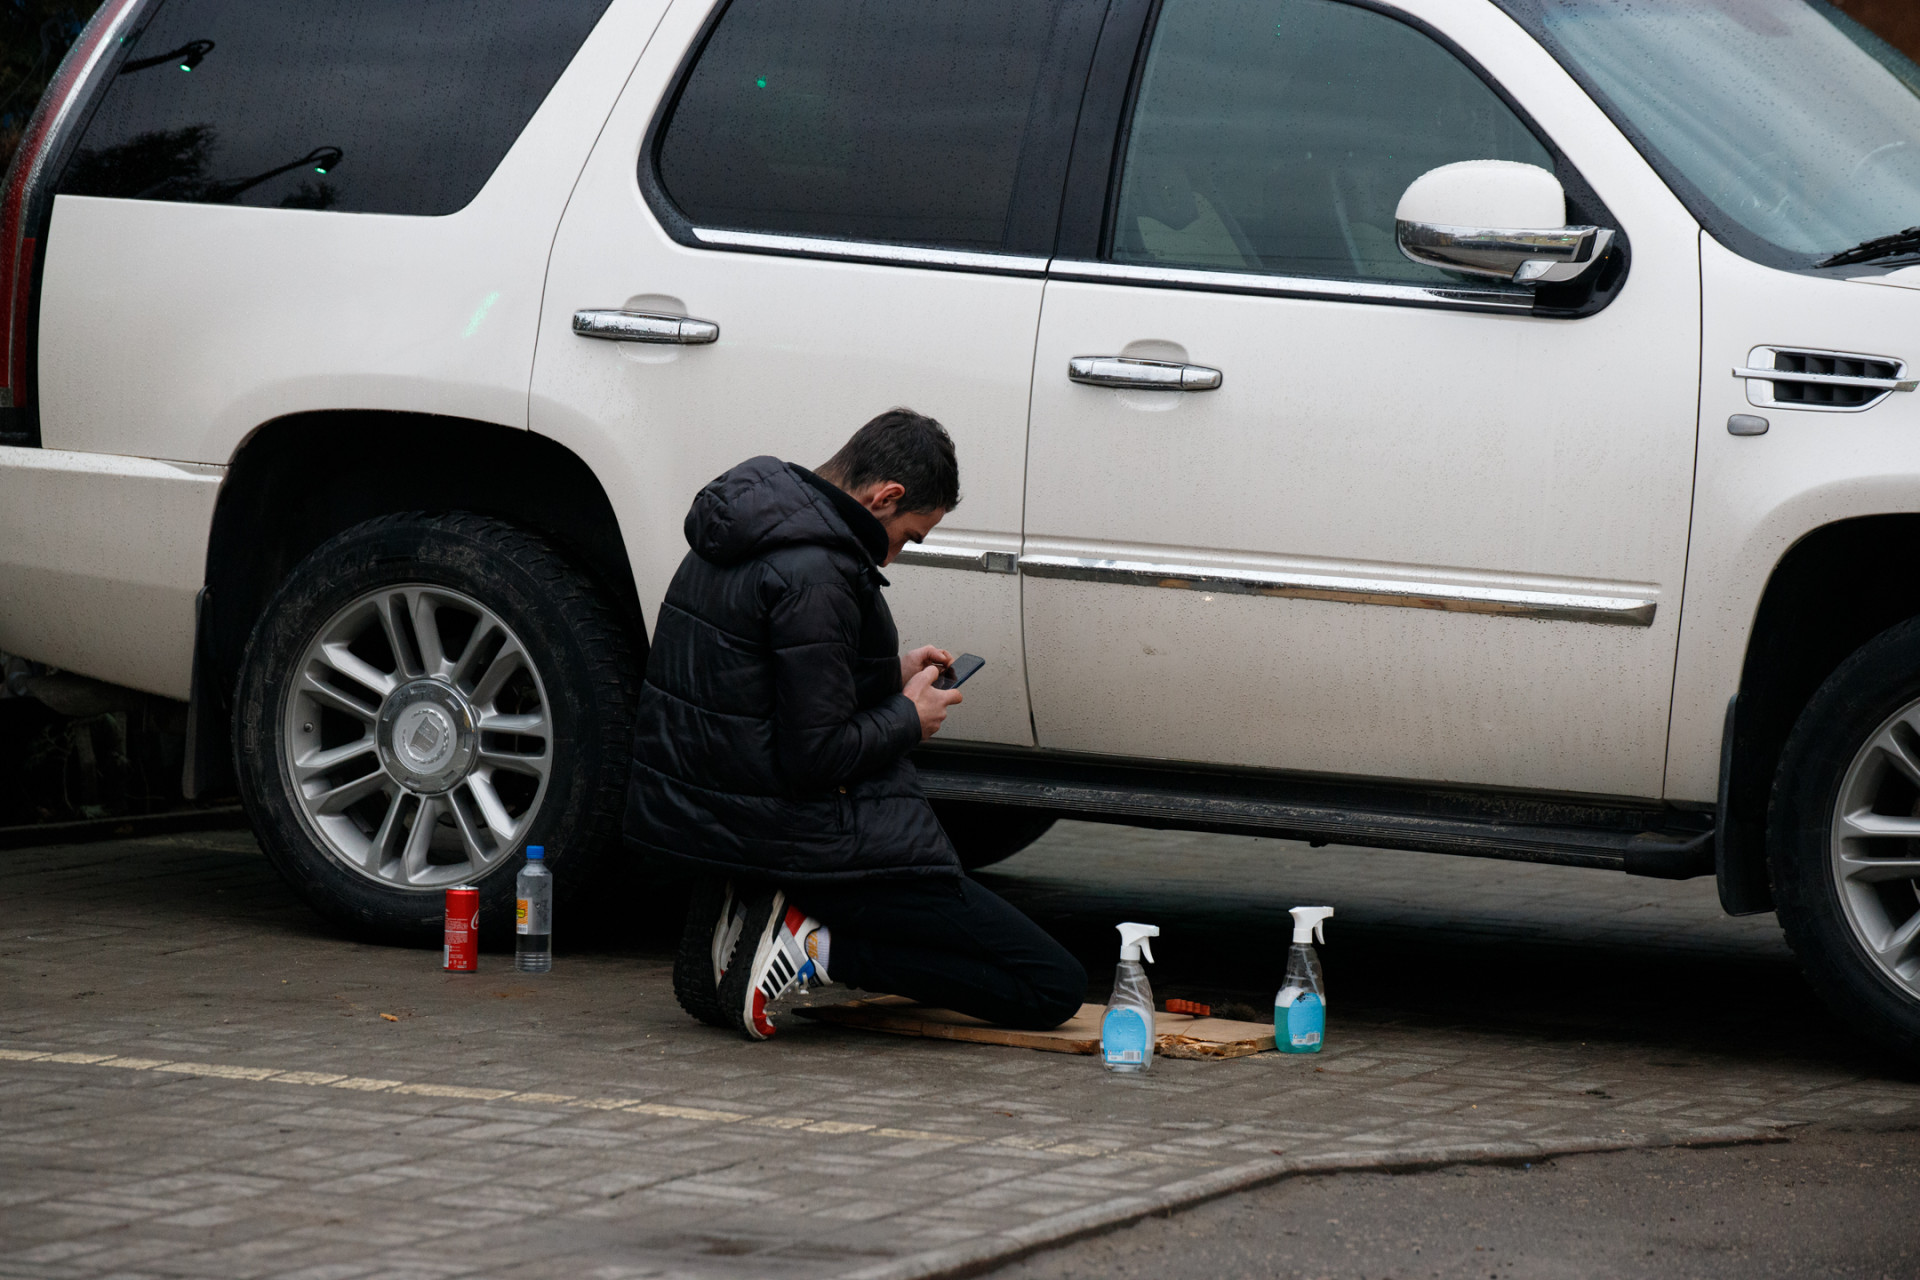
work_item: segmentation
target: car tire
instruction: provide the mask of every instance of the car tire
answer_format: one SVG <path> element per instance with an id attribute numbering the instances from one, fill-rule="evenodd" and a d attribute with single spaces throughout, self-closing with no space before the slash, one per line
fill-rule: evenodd
<path id="1" fill-rule="evenodd" d="M 330 539 L 303 560 L 268 601 L 244 650 L 234 711 L 235 759 L 243 803 L 269 860 L 310 906 L 341 928 L 379 940 L 422 945 L 441 937 L 445 887 L 470 883 L 479 890 L 482 938 L 496 946 L 510 934 L 515 878 L 528 843 L 545 845 L 559 905 L 576 900 L 619 839 L 638 676 L 634 642 L 596 584 L 545 540 L 505 522 L 475 515 L 411 513 L 371 519 Z"/>
<path id="2" fill-rule="evenodd" d="M 1920 618 L 1895 626 L 1854 653 L 1825 681 L 1797 720 L 1778 766 L 1769 812 L 1768 854 L 1778 918 L 1813 987 L 1846 1023 L 1914 1064 L 1920 1064 Z"/>
<path id="3" fill-rule="evenodd" d="M 1034 843 L 1054 825 L 1056 818 L 1052 815 L 1024 808 L 973 801 L 941 799 L 932 801 L 933 808 L 966 870 L 970 871 L 988 866 L 1010 857 Z"/>

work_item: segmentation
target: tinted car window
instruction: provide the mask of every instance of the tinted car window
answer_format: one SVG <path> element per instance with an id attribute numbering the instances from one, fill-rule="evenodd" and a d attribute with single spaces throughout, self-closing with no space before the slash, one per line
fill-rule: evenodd
<path id="1" fill-rule="evenodd" d="M 1553 157 L 1482 79 L 1433 39 L 1392 17 L 1332 0 L 1165 0 L 1138 92 L 1112 234 L 1112 257 L 1119 261 L 1290 275 L 1417 283 L 1451 280 L 1444 272 L 1407 260 L 1397 249 L 1394 214 L 1401 196 L 1414 180 L 1434 167 L 1471 158 L 1518 161 L 1553 170 Z"/>
<path id="2" fill-rule="evenodd" d="M 138 34 L 63 179 L 62 193 L 142 199 L 420 215 L 452 213 L 478 192 L 592 28 L 610 0 L 280 0 L 165 0 Z"/>
<path id="3" fill-rule="evenodd" d="M 659 178 L 668 197 L 698 226 L 985 250 L 1002 249 L 1057 5 L 1028 0 L 734 0 L 723 15 L 682 89 L 659 145 Z"/>

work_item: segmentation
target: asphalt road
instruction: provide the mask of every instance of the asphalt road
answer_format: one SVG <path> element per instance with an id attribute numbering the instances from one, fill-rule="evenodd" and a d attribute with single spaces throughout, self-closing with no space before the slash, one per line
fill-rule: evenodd
<path id="1" fill-rule="evenodd" d="M 1673 1280 L 1768 1280 L 1809 1277 L 1909 1280 L 1920 1272 L 1920 1132 L 1910 1124 L 1889 1130 L 1812 1128 L 1779 1143 L 1703 1149 L 1666 1148 L 1488 1165 L 1460 1165 L 1413 1174 L 1349 1173 L 1295 1178 L 1044 1253 L 994 1272 L 998 1280 L 1196 1280 L 1246 1276 L 1283 1278 L 1440 1277 L 1449 1280 L 1609 1280 L 1652 1276 Z"/>

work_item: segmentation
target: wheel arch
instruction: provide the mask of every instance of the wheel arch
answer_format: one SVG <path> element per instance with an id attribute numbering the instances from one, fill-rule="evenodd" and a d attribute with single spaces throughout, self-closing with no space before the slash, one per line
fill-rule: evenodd
<path id="1" fill-rule="evenodd" d="M 1767 813 L 1780 755 L 1798 717 L 1821 685 L 1846 658 L 1876 636 L 1920 611 L 1920 514 L 1880 514 L 1840 520 L 1808 531 L 1780 557 L 1769 577 L 1754 616 L 1736 696 L 1729 707 L 1723 748 L 1717 876 L 1722 904 L 1731 914 L 1753 914 L 1774 908 L 1767 867 Z"/>
<path id="2" fill-rule="evenodd" d="M 220 790 L 230 778 L 231 742 L 228 714 L 244 647 L 268 597 L 298 562 L 330 537 L 369 518 L 405 511 L 467 511 L 505 520 L 547 537 L 604 588 L 644 659 L 646 635 L 637 589 L 616 512 L 602 482 L 579 456 L 554 440 L 527 430 L 456 417 L 381 411 L 334 411 L 297 414 L 267 422 L 251 432 L 234 454 L 215 506 L 196 630 L 187 777 L 189 795 Z"/>

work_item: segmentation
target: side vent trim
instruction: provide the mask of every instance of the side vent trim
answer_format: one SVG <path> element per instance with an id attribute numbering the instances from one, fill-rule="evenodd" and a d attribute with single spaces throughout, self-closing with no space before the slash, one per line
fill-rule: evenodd
<path id="1" fill-rule="evenodd" d="M 1860 412 L 1870 409 L 1895 392 L 1913 392 L 1920 384 L 1920 379 L 1908 379 L 1906 362 L 1892 357 L 1787 347 L 1763 346 L 1750 351 L 1747 367 L 1733 369 L 1733 376 L 1746 380 L 1748 401 L 1757 407 L 1829 412 Z"/>

